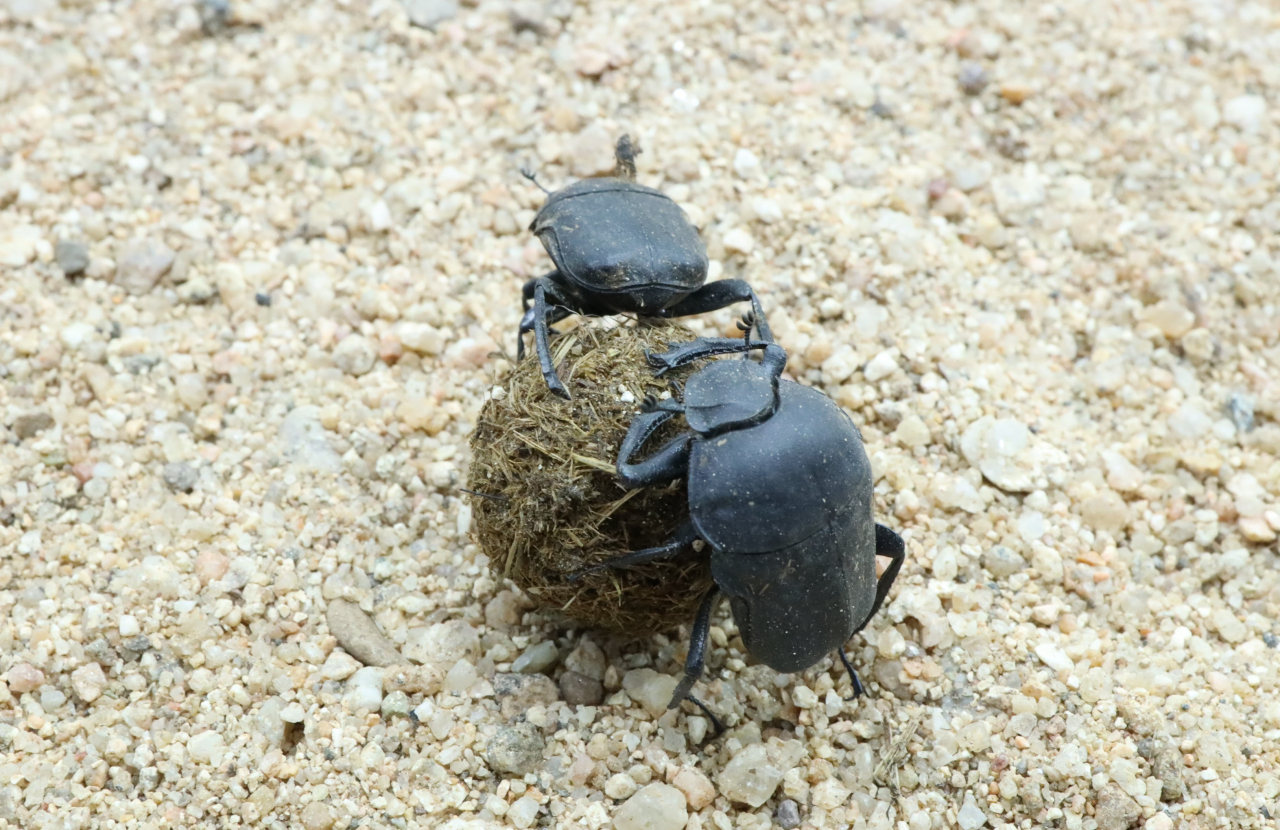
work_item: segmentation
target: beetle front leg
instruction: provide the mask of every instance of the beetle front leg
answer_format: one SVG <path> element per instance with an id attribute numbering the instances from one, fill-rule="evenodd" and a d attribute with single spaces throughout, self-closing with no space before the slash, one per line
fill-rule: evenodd
<path id="1" fill-rule="evenodd" d="M 677 708 L 683 700 L 688 700 L 699 708 L 712 722 L 714 729 L 713 739 L 724 732 L 725 727 L 716 715 L 700 700 L 691 694 L 692 689 L 704 672 L 705 660 L 709 637 L 711 617 L 719 597 L 719 589 L 713 585 L 704 598 L 696 615 L 684 671 L 684 676 L 675 689 L 667 708 L 672 709 Z"/>
<path id="2" fill-rule="evenodd" d="M 521 322 L 521 335 L 531 326 L 535 335 L 535 342 L 541 371 L 550 391 L 561 398 L 570 399 L 570 394 L 559 378 L 553 365 L 549 342 L 549 332 L 550 318 L 556 312 L 564 309 L 553 309 L 548 306 L 546 297 L 548 280 L 539 277 L 534 284 L 534 306 Z M 558 319 L 568 316 L 568 312 L 564 311 Z"/>
<path id="3" fill-rule="evenodd" d="M 630 460 L 658 429 L 677 413 L 670 410 L 652 410 L 635 416 L 623 441 L 616 465 L 618 478 L 623 487 L 631 489 L 665 483 L 684 476 L 687 471 L 692 434 L 679 436 L 667 443 L 652 457 L 642 462 L 631 464 Z"/>
<path id="4" fill-rule="evenodd" d="M 748 283 L 738 279 L 725 279 L 705 284 L 674 305 L 663 310 L 657 316 L 664 317 L 677 317 L 690 316 L 720 309 L 737 302 L 750 301 L 756 329 L 760 339 L 766 342 L 773 342 L 773 338 L 759 299 Z"/>

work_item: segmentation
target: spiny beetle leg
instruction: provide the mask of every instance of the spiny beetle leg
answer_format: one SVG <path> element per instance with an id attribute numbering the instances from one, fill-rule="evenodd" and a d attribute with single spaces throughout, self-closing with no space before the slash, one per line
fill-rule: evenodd
<path id="1" fill-rule="evenodd" d="M 755 349 L 764 349 L 768 344 L 761 342 L 746 344 L 740 338 L 701 338 L 680 344 L 660 354 L 647 354 L 646 358 L 657 376 L 701 358 L 738 353 Z"/>

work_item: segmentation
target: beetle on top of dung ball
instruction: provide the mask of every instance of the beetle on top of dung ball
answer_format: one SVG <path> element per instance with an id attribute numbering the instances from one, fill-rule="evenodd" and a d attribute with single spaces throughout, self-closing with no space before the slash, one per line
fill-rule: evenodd
<path id="1" fill-rule="evenodd" d="M 636 183 L 635 157 L 638 151 L 626 134 L 615 144 L 616 168 L 613 177 L 582 179 L 549 195 L 530 227 L 551 257 L 556 269 L 523 285 L 523 315 L 519 326 L 517 360 L 524 356 L 524 333 L 533 331 L 541 371 L 551 391 L 566 400 L 571 396 L 554 368 L 549 343 L 549 326 L 575 313 L 591 316 L 631 313 L 641 317 L 670 318 L 699 314 L 749 300 L 760 340 L 773 341 L 757 295 L 744 280 L 728 279 L 707 283 L 709 262 L 702 240 L 682 209 L 664 192 Z M 537 185 L 533 172 L 522 173 Z"/>

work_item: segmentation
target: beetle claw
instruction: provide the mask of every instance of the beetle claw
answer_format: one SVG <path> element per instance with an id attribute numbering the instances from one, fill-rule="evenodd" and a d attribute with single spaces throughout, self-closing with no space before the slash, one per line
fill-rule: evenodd
<path id="1" fill-rule="evenodd" d="M 641 402 L 640 412 L 647 414 L 653 412 L 657 408 L 658 402 L 657 398 L 651 394 L 647 394 Z"/>

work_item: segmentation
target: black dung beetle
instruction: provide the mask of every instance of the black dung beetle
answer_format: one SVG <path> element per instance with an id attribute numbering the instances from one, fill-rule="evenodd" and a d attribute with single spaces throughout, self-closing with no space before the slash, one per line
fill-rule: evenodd
<path id="1" fill-rule="evenodd" d="M 756 294 L 744 280 L 728 279 L 706 283 L 709 262 L 699 234 L 680 207 L 664 193 L 635 182 L 635 149 L 628 135 L 618 139 L 615 152 L 617 163 L 614 177 L 584 179 L 550 194 L 530 226 L 550 256 L 557 270 L 526 282 L 522 292 L 523 315 L 518 332 L 517 360 L 524 356 L 523 334 L 533 330 L 541 370 L 551 391 L 566 399 L 570 396 L 554 369 L 548 342 L 548 326 L 575 313 L 594 317 L 629 312 L 643 317 L 672 318 L 708 312 L 741 301 L 750 301 L 760 339 L 773 340 Z M 537 184 L 532 172 L 523 173 Z"/>
<path id="2" fill-rule="evenodd" d="M 631 566 L 677 555 L 701 541 L 710 547 L 714 585 L 697 612 L 684 675 L 668 707 L 673 708 L 687 698 L 719 723 L 703 703 L 689 694 L 702 672 L 712 612 L 720 591 L 728 596 L 742 638 L 751 655 L 779 672 L 800 672 L 835 650 L 849 673 L 856 698 L 864 689 L 842 648 L 846 640 L 864 628 L 882 604 L 902 565 L 906 551 L 900 535 L 872 519 L 873 476 L 858 429 L 846 413 L 821 392 L 780 378 L 787 358 L 781 346 L 751 341 L 748 320 L 745 339 L 702 338 L 649 357 L 658 374 L 707 356 L 762 350 L 762 360 L 724 360 L 712 362 L 687 379 L 682 401 L 646 399 L 623 441 L 617 464 L 619 480 L 629 488 L 663 484 L 683 476 L 688 481 L 689 519 L 665 545 L 626 554 L 570 578 L 607 568 Z M 683 414 L 692 431 L 676 437 L 642 463 L 631 460 L 659 428 L 677 414 Z M 876 578 L 876 555 L 891 559 L 882 577 Z"/>

